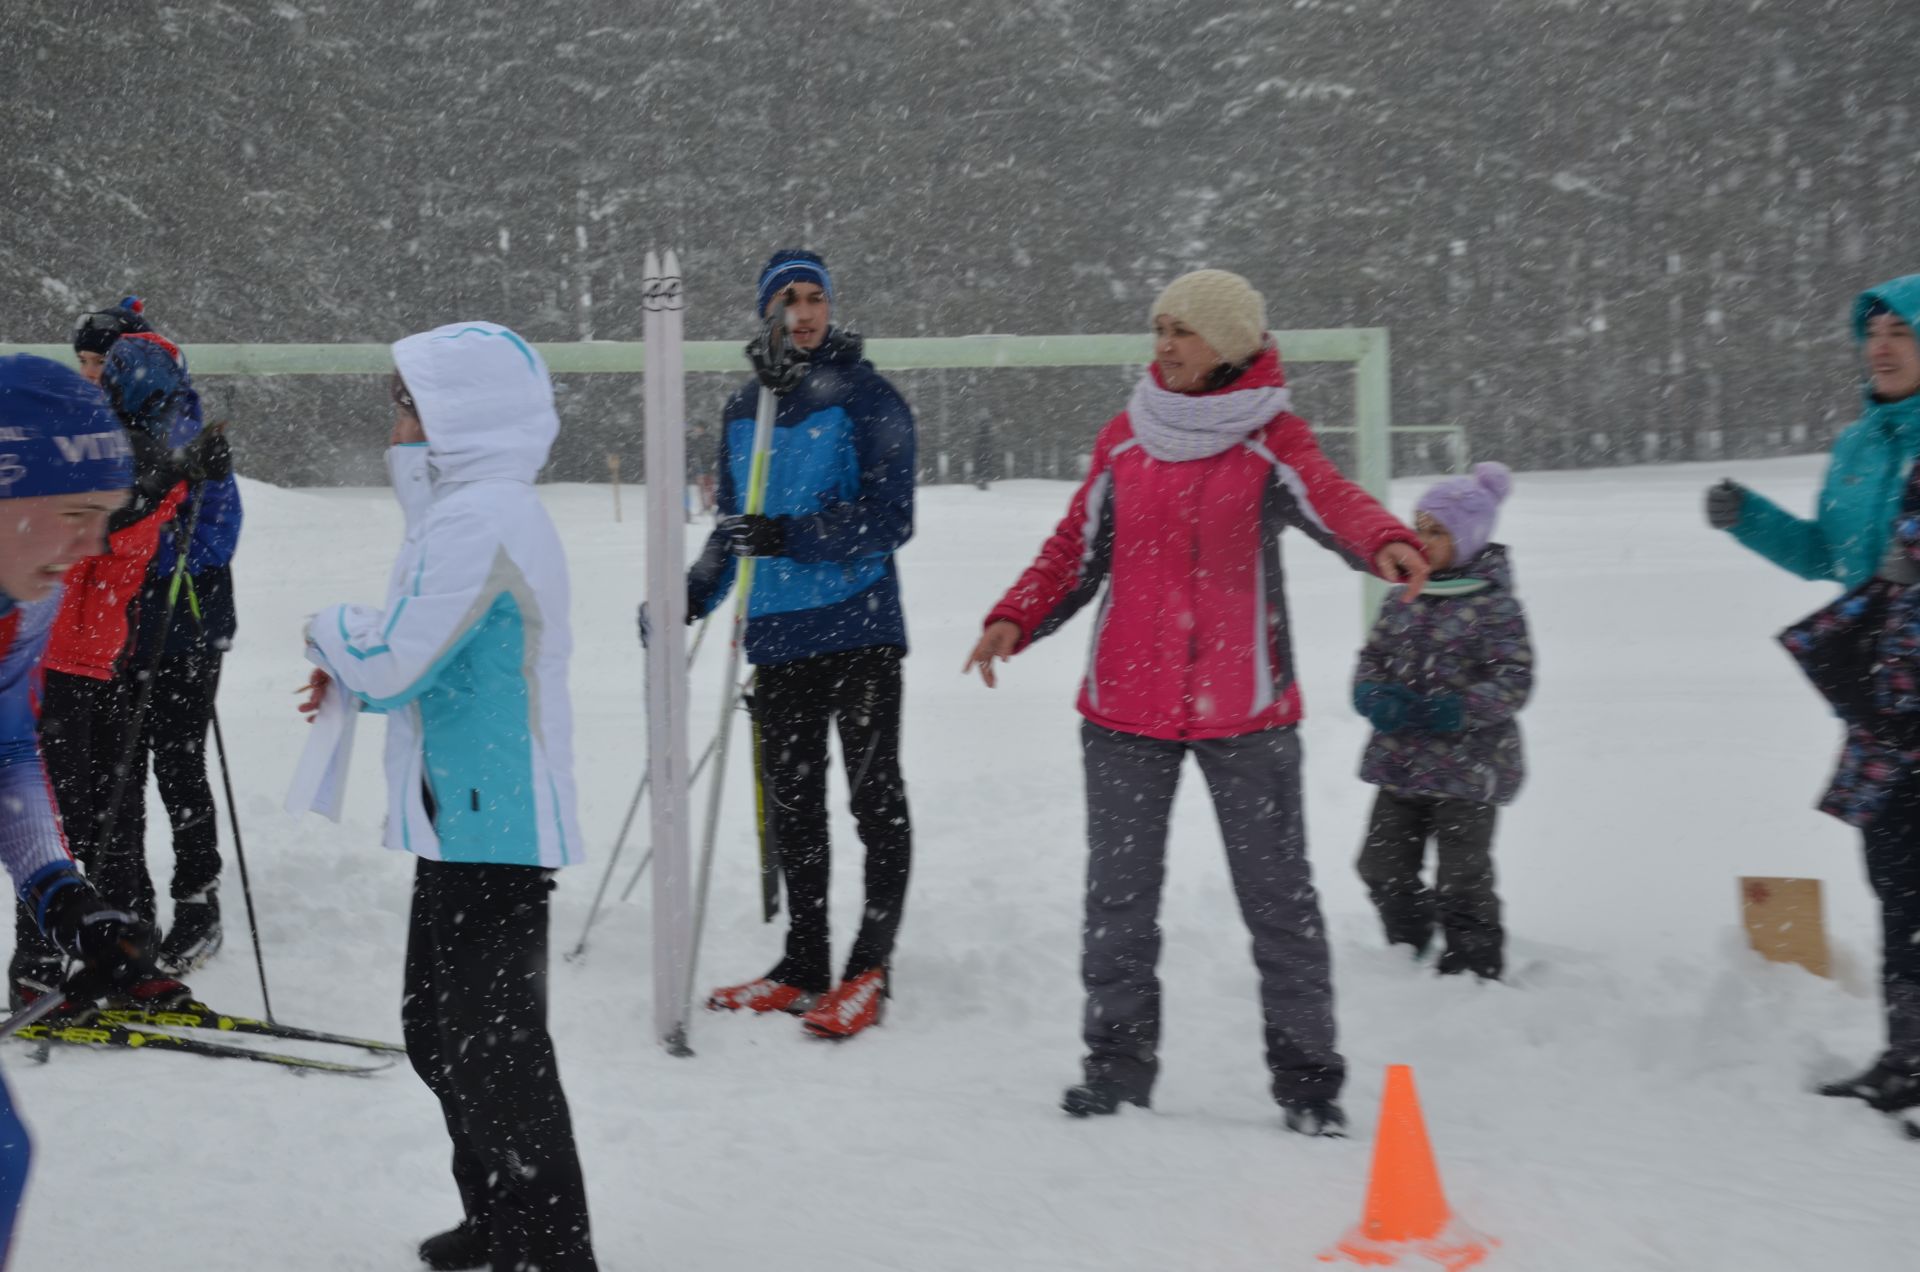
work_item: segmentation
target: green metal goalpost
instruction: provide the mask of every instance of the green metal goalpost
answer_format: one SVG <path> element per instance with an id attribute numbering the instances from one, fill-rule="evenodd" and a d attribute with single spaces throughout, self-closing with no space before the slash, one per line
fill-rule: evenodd
<path id="1" fill-rule="evenodd" d="M 1396 425 L 1391 420 L 1389 331 L 1375 327 L 1272 332 L 1286 362 L 1351 363 L 1354 369 L 1354 416 L 1351 424 L 1316 424 L 1316 432 L 1354 435 L 1354 479 L 1385 504 L 1393 472 L 1392 438 L 1397 434 L 1445 435 L 1453 441 L 1455 466 L 1465 463 L 1464 429 L 1450 424 Z M 1144 333 L 1075 335 L 992 335 L 868 339 L 868 357 L 882 370 L 1035 368 L 1143 366 L 1149 360 L 1150 337 Z M 182 346 L 195 376 L 384 375 L 393 369 L 388 345 L 383 343 L 265 344 L 194 344 Z M 644 345 L 637 341 L 548 342 L 535 345 L 555 374 L 640 374 L 644 366 Z M 685 369 L 690 372 L 739 372 L 747 370 L 740 343 L 730 341 L 686 342 Z M 27 352 L 74 364 L 72 350 L 67 345 L 0 344 L 0 354 Z M 1382 588 L 1375 582 L 1368 589 L 1367 610 L 1371 613 Z"/>

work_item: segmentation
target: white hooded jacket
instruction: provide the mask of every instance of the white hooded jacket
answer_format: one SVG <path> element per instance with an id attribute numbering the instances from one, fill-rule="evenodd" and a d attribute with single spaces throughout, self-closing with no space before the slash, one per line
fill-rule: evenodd
<path id="1" fill-rule="evenodd" d="M 569 580 L 563 546 L 532 485 L 559 429 L 551 383 L 544 360 L 513 331 L 493 323 L 466 321 L 409 337 L 392 345 L 396 367 L 415 401 L 428 442 L 391 448 L 387 462 L 406 521 L 406 537 L 393 569 L 383 609 L 344 604 L 320 612 L 308 627 L 309 656 L 368 709 L 388 714 L 385 762 L 390 793 L 385 845 L 435 860 L 556 867 L 583 861 L 571 757 Z"/>

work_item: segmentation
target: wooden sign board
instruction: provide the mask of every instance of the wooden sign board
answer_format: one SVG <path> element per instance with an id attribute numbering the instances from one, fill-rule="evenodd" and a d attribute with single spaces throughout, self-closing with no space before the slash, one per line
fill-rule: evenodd
<path id="1" fill-rule="evenodd" d="M 1821 882 L 1816 879 L 1761 877 L 1741 877 L 1740 886 L 1744 920 L 1750 947 L 1770 961 L 1798 964 L 1822 978 L 1831 976 L 1831 963 L 1824 923 Z"/>

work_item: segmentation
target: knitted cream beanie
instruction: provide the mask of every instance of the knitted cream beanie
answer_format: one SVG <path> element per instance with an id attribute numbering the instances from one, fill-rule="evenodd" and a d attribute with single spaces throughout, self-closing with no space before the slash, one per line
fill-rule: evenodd
<path id="1" fill-rule="evenodd" d="M 1266 323 L 1264 299 L 1244 277 L 1221 269 L 1204 269 L 1179 276 L 1159 294 L 1150 313 L 1149 323 L 1164 315 L 1185 323 L 1232 366 L 1246 361 L 1259 351 L 1265 337 Z"/>

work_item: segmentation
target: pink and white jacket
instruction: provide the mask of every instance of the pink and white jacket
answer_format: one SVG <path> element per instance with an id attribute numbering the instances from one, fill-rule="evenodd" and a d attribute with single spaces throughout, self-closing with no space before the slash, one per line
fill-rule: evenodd
<path id="1" fill-rule="evenodd" d="M 1022 630 L 1020 648 L 1059 629 L 1106 584 L 1078 706 L 1088 721 L 1113 730 L 1171 740 L 1225 737 L 1296 724 L 1303 711 L 1291 656 L 1280 549 L 1280 533 L 1291 525 L 1366 571 L 1390 542 L 1419 546 L 1418 538 L 1325 458 L 1305 420 L 1288 412 L 1279 353 L 1270 344 L 1242 375 L 1221 390 L 1170 396 L 1154 367 L 1126 410 L 1101 429 L 1090 470 L 1055 532 L 986 621 L 1012 621 Z M 1144 444 L 1132 414 L 1170 400 L 1203 429 L 1224 424 L 1253 407 L 1246 430 L 1206 457 L 1169 461 L 1150 454 L 1167 446 Z"/>

